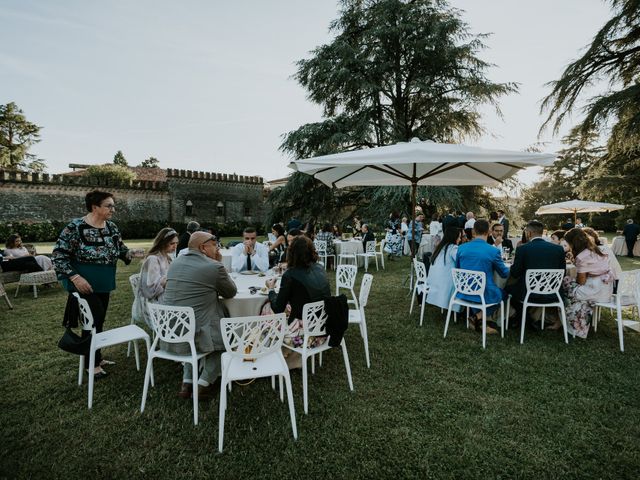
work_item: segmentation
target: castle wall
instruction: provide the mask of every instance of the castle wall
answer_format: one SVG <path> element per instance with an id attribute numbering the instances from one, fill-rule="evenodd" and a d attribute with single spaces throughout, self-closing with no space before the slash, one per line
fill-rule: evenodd
<path id="1" fill-rule="evenodd" d="M 20 221 L 24 222 L 65 221 L 85 214 L 84 195 L 92 189 L 97 188 L 113 192 L 116 202 L 116 220 L 134 220 L 138 219 L 184 223 L 190 220 L 196 220 L 203 224 L 242 221 L 259 224 L 264 220 L 263 193 L 264 187 L 263 178 L 204 172 L 197 172 L 168 169 L 166 182 L 132 182 L 127 185 L 97 185 L 89 179 L 82 177 L 0 171 L 0 222 Z M 189 201 L 193 206 L 187 208 Z"/>

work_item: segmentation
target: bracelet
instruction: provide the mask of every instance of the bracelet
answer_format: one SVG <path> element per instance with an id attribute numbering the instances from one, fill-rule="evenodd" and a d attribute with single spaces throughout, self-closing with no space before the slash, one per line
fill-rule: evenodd
<path id="1" fill-rule="evenodd" d="M 69 278 L 70 281 L 72 282 L 79 277 L 81 276 L 78 274 L 76 274 Z"/>

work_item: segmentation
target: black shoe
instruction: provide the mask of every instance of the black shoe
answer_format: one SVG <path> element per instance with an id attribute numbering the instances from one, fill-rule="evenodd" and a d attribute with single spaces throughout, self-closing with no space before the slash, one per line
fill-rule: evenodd
<path id="1" fill-rule="evenodd" d="M 527 325 L 531 331 L 537 332 L 541 332 L 542 330 L 542 325 L 540 321 L 529 321 L 531 322 L 527 322 Z"/>

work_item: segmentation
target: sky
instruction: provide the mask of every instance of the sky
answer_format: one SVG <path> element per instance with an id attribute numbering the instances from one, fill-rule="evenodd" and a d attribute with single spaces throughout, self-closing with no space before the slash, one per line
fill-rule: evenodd
<path id="1" fill-rule="evenodd" d="M 42 126 L 41 141 L 31 152 L 46 160 L 48 173 L 66 172 L 70 163 L 94 164 L 111 162 L 116 151 L 122 150 L 130 165 L 136 165 L 151 156 L 158 158 L 161 167 L 262 176 L 267 180 L 287 176 L 290 158 L 278 150 L 283 134 L 321 119 L 321 108 L 307 100 L 306 93 L 292 77 L 296 70 L 295 61 L 309 57 L 312 50 L 332 40 L 328 27 L 339 11 L 335 0 L 186 0 L 182 2 L 154 0 L 88 2 L 84 0 L 0 0 L 0 105 L 15 101 L 30 121 Z M 521 151 L 541 140 L 544 151 L 557 151 L 570 123 L 554 138 L 549 131 L 537 138 L 543 118 L 539 113 L 540 102 L 549 91 L 545 83 L 559 78 L 566 64 L 577 58 L 611 14 L 604 0 L 450 0 L 451 6 L 465 11 L 461 14 L 473 33 L 492 33 L 479 57 L 495 66 L 486 73 L 493 82 L 519 82 L 519 93 L 501 98 L 502 119 L 492 107 L 479 107 L 488 134 L 466 144 Z M 538 177 L 535 169 L 520 176 L 526 184 Z"/>

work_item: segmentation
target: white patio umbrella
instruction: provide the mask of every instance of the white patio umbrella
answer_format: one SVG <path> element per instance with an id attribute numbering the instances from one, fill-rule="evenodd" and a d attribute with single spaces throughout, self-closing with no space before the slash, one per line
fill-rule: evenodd
<path id="1" fill-rule="evenodd" d="M 555 154 L 550 154 L 486 149 L 458 144 L 446 144 L 424 141 L 415 138 L 408 142 L 401 142 L 396 144 L 298 160 L 288 165 L 295 170 L 312 175 L 330 187 L 339 188 L 351 186 L 411 186 L 412 214 L 414 216 L 417 185 L 459 186 L 477 185 L 494 186 L 526 167 L 550 165 L 556 159 Z"/>
<path id="2" fill-rule="evenodd" d="M 572 200 L 546 205 L 541 207 L 536 211 L 536 215 L 547 214 L 565 214 L 572 213 L 574 217 L 574 224 L 576 223 L 577 213 L 600 212 L 607 212 L 624 209 L 625 205 L 600 202 L 576 200 Z"/>

